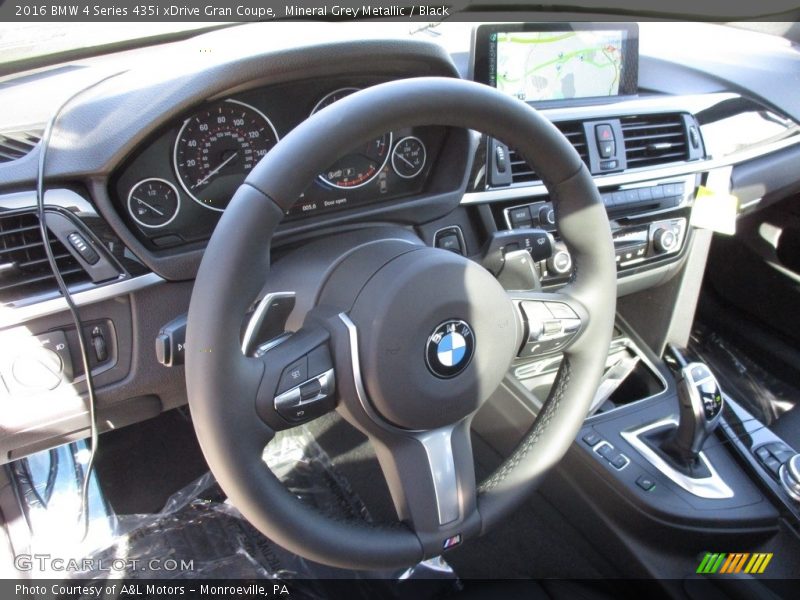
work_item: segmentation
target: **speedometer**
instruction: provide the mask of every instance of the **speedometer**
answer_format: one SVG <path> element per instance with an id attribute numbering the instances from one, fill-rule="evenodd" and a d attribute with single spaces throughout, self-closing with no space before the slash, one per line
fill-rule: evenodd
<path id="1" fill-rule="evenodd" d="M 219 211 L 224 210 L 236 190 L 256 164 L 278 142 L 278 135 L 270 120 L 256 108 L 238 101 L 229 99 L 217 103 L 196 113 L 185 120 L 176 139 L 174 151 L 174 166 L 179 181 L 186 192 L 192 199 L 204 207 Z"/>
<path id="2" fill-rule="evenodd" d="M 387 133 L 352 150 L 318 176 L 322 181 L 334 187 L 341 189 L 349 189 L 361 187 L 375 179 L 387 163 L 392 145 L 392 133 Z M 359 90 L 360 89 L 351 87 L 338 89 L 324 96 L 317 104 L 312 111 L 312 115 L 339 100 Z"/>

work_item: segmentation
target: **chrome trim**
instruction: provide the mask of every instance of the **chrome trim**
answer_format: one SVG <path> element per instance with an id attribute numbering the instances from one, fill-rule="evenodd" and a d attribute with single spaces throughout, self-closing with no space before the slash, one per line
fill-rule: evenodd
<path id="1" fill-rule="evenodd" d="M 178 162 L 178 147 L 184 131 L 191 120 L 197 117 L 197 114 L 208 108 L 209 104 L 195 109 L 192 114 L 185 119 L 174 141 L 172 150 L 173 166 L 175 174 L 179 184 L 187 194 L 189 198 L 199 205 L 209 210 L 219 212 L 223 212 L 225 208 L 217 208 L 204 203 L 191 192 L 186 182 L 184 182 Z M 277 130 L 271 120 L 260 110 L 251 105 L 235 99 L 227 98 L 220 102 L 225 103 L 237 104 L 251 110 L 264 119 L 270 128 L 275 138 L 276 145 L 280 140 Z"/>
<path id="2" fill-rule="evenodd" d="M 155 273 L 148 274 L 118 281 L 91 289 L 73 293 L 72 298 L 76 306 L 85 306 L 131 293 L 165 282 L 165 280 Z M 0 329 L 21 324 L 31 320 L 69 310 L 66 301 L 63 297 L 59 297 L 20 307 L 6 306 L 0 307 Z"/>
<path id="3" fill-rule="evenodd" d="M 571 106 L 540 109 L 540 113 L 555 121 L 576 120 L 584 119 L 597 120 L 607 118 L 617 118 L 633 114 L 652 114 L 666 112 L 688 112 L 694 114 L 713 107 L 724 101 L 737 100 L 741 98 L 739 94 L 728 92 L 718 92 L 716 93 L 675 96 L 656 95 L 652 96 L 639 96 L 613 100 L 606 104 L 586 104 L 578 106 Z"/>
<path id="4" fill-rule="evenodd" d="M 307 405 L 327 398 L 332 395 L 335 387 L 335 380 L 334 369 L 332 368 L 305 381 L 274 397 L 273 402 L 273 406 L 275 410 L 279 414 L 278 408 L 281 403 L 296 401 L 291 407 L 294 408 L 300 406 Z M 315 380 L 319 382 L 320 386 L 320 390 L 317 395 L 304 401 L 301 396 L 301 387 Z"/>
<path id="5" fill-rule="evenodd" d="M 181 203 L 180 194 L 176 186 L 169 181 L 162 178 L 155 177 L 151 177 L 140 180 L 131 187 L 129 191 L 126 205 L 129 214 L 134 221 L 143 227 L 151 229 L 155 229 L 163 227 L 173 222 L 178 215 L 181 207 Z M 133 193 L 140 185 L 150 181 L 157 181 L 165 184 L 173 190 L 176 196 L 176 204 L 175 213 L 168 220 L 161 224 L 157 225 L 149 225 L 138 219 L 134 213 L 131 203 L 133 199 Z M 155 208 L 151 206 L 150 208 Z"/>
<path id="6" fill-rule="evenodd" d="M 68 210 L 80 216 L 85 215 L 97 216 L 96 210 L 91 203 L 74 191 L 61 188 L 45 190 L 45 206 L 53 206 Z M 0 195 L 0 207 L 7 210 L 36 209 L 37 203 L 37 198 L 35 190 L 31 190 Z"/>
<path id="7" fill-rule="evenodd" d="M 438 234 L 444 231 L 451 230 L 456 230 L 461 246 L 464 251 L 464 256 L 468 256 L 468 252 L 467 248 L 461 227 L 458 225 L 450 225 L 436 230 L 433 235 L 433 243 L 436 248 L 436 239 Z"/>
<path id="8" fill-rule="evenodd" d="M 257 347 L 253 353 L 253 357 L 257 358 L 261 357 L 265 354 L 270 350 L 276 347 L 282 343 L 290 338 L 292 334 L 286 331 L 285 333 L 264 343 Z"/>
<path id="9" fill-rule="evenodd" d="M 295 292 L 286 291 L 266 294 L 258 304 L 249 321 L 242 340 L 241 350 L 244 355 L 249 355 L 254 337 L 259 330 L 264 318 L 273 302 L 278 299 L 282 299 L 295 298 Z"/>
<path id="10" fill-rule="evenodd" d="M 400 177 L 409 180 L 418 176 L 425 167 L 427 159 L 427 152 L 425 144 L 418 137 L 409 135 L 402 138 L 395 143 L 393 148 L 391 151 L 391 163 L 393 171 Z M 423 152 L 423 162 L 419 169 L 412 175 L 402 175 L 395 164 L 395 154 L 400 144 L 409 139 L 416 140 L 420 145 Z"/>
<path id="11" fill-rule="evenodd" d="M 709 499 L 722 499 L 731 498 L 735 495 L 732 489 L 723 481 L 703 452 L 699 452 L 699 458 L 711 474 L 709 477 L 696 479 L 679 472 L 665 461 L 644 442 L 640 438 L 640 436 L 654 429 L 668 425 L 678 426 L 678 421 L 670 417 L 631 431 L 624 431 L 619 434 L 646 459 L 664 475 L 676 484 L 688 492 L 698 497 Z"/>
<path id="12" fill-rule="evenodd" d="M 647 211 L 639 211 L 633 207 L 629 212 L 616 215 L 610 220 L 633 217 L 641 218 L 674 212 L 690 205 L 696 188 L 694 174 L 680 178 L 672 177 L 637 181 L 635 184 L 619 186 L 619 190 L 634 189 L 674 183 L 683 183 L 685 192 L 681 201 L 677 206 L 662 209 Z M 503 209 L 505 222 L 508 229 L 512 229 L 509 214 L 512 209 L 549 202 L 545 197 L 549 192 L 542 186 L 534 186 L 543 188 L 540 195 L 525 194 L 529 201 L 524 204 L 519 204 Z M 600 189 L 601 194 L 608 192 Z M 557 224 L 552 229 L 557 231 Z M 514 198 L 503 198 L 507 200 Z"/>
<path id="13" fill-rule="evenodd" d="M 423 446 L 427 456 L 435 493 L 439 524 L 444 525 L 457 520 L 460 515 L 459 490 L 456 473 L 451 440 L 454 426 L 449 426 L 421 434 L 415 437 Z"/>
<path id="14" fill-rule="evenodd" d="M 363 383 L 358 352 L 358 329 L 346 313 L 340 313 L 339 317 L 347 329 L 350 348 L 353 377 L 359 403 L 371 419 L 383 429 L 399 435 L 405 434 L 421 443 L 428 459 L 429 472 L 433 483 L 440 525 L 452 522 L 460 517 L 459 488 L 455 471 L 455 464 L 451 442 L 452 433 L 456 425 L 449 426 L 430 431 L 417 431 L 400 429 L 386 422 L 380 417 L 369 403 Z"/>
<path id="15" fill-rule="evenodd" d="M 800 145 L 800 136 L 795 135 L 789 138 L 748 150 L 742 150 L 723 158 L 686 162 L 664 167 L 631 169 L 623 173 L 592 176 L 597 187 L 608 186 L 619 186 L 628 184 L 641 183 L 654 179 L 674 177 L 685 175 L 694 175 L 714 169 L 733 165 L 764 156 L 791 146 Z M 460 204 L 466 205 L 509 200 L 550 194 L 543 184 L 512 187 L 465 193 Z"/>
<path id="16" fill-rule="evenodd" d="M 740 211 L 746 210 L 759 204 L 763 199 L 763 197 L 759 197 L 741 204 L 739 208 Z"/>
<path id="17" fill-rule="evenodd" d="M 340 313 L 339 317 L 346 327 L 348 331 L 348 338 L 350 349 L 352 369 L 356 393 L 360 404 L 369 417 L 382 428 L 393 433 L 404 433 L 405 431 L 394 426 L 386 422 L 377 413 L 367 399 L 367 394 L 364 387 L 360 365 L 360 358 L 358 352 L 358 332 L 356 326 L 346 313 Z"/>
<path id="18" fill-rule="evenodd" d="M 800 454 L 796 454 L 780 467 L 779 472 L 779 478 L 785 492 L 795 501 L 800 502 Z"/>

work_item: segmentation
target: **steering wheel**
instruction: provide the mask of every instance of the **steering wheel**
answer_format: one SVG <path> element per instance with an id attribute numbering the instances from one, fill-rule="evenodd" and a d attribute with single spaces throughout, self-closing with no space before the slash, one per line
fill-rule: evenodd
<path id="1" fill-rule="evenodd" d="M 347 96 L 298 125 L 261 160 L 238 189 L 215 230 L 200 265 L 189 309 L 185 363 L 189 404 L 202 451 L 219 484 L 242 514 L 265 535 L 300 556 L 333 566 L 362 569 L 406 566 L 443 552 L 489 530 L 528 497 L 544 474 L 563 457 L 583 422 L 602 373 L 613 328 L 616 293 L 616 269 L 609 223 L 597 189 L 576 151 L 547 119 L 525 104 L 484 85 L 448 78 L 419 78 L 381 84 Z M 325 252 L 335 255 L 322 270 L 304 274 L 302 261 L 296 261 L 295 276 L 319 278 L 317 297 L 305 299 L 302 326 L 253 357 L 243 354 L 241 335 L 245 315 L 271 278 L 269 246 L 278 223 L 316 175 L 335 162 L 343 149 L 325 141 L 367 142 L 389 131 L 420 125 L 441 125 L 480 130 L 518 149 L 544 181 L 555 208 L 559 231 L 571 254 L 575 270 L 571 283 L 557 292 L 506 292 L 489 272 L 471 260 L 402 236 L 377 237 L 365 243 L 334 242 Z M 276 431 L 334 409 L 369 438 L 376 452 L 400 521 L 385 525 L 333 520 L 291 495 L 262 460 L 263 450 Z M 520 445 L 486 481 L 476 485 L 469 424 L 484 401 L 496 390 L 542 315 L 574 333 L 549 396 Z"/>

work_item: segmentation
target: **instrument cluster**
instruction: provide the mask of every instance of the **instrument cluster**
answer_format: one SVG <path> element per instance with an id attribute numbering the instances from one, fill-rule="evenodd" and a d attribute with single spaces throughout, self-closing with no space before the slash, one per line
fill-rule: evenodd
<path id="1" fill-rule="evenodd" d="M 357 81 L 319 80 L 278 85 L 235 94 L 207 102 L 191 111 L 147 142 L 129 158 L 111 182 L 112 197 L 140 239 L 154 249 L 172 247 L 207 239 L 234 193 L 257 163 L 294 127 L 304 119 L 352 93 L 383 80 L 365 77 Z M 386 133 L 357 147 L 351 147 L 346 140 L 319 140 L 342 148 L 341 157 L 316 177 L 287 214 L 287 219 L 297 219 L 422 193 L 446 136 L 446 127 L 419 127 Z"/>

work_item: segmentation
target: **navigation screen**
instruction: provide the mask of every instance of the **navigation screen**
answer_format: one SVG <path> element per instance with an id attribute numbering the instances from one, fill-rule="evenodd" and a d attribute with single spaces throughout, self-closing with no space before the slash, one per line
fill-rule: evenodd
<path id="1" fill-rule="evenodd" d="M 567 101 L 571 99 L 606 97 L 635 93 L 637 53 L 631 39 L 632 27 L 622 24 L 590 27 L 574 24 L 562 26 L 493 26 L 482 30 L 483 34 L 478 46 L 482 51 L 476 63 L 476 78 L 507 94 L 528 102 Z"/>

